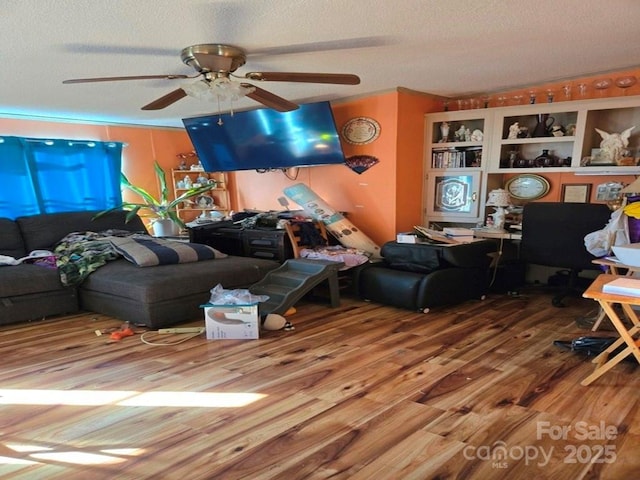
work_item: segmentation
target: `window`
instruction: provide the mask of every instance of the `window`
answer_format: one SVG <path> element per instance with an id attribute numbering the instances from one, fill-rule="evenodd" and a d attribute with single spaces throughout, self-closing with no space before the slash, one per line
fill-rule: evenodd
<path id="1" fill-rule="evenodd" d="M 114 142 L 83 141 L 58 139 L 54 140 L 17 137 L 0 137 L 0 217 L 16 218 L 20 216 L 67 211 L 100 210 L 111 208 L 120 204 L 122 200 L 120 181 L 122 143 Z"/>

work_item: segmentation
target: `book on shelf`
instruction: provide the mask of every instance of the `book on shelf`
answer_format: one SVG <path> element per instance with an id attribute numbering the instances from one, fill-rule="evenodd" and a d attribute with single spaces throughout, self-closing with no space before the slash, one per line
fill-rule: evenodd
<path id="1" fill-rule="evenodd" d="M 434 149 L 432 152 L 432 168 L 450 168 L 481 167 L 482 152 L 481 147 L 464 149 L 448 148 Z"/>
<path id="2" fill-rule="evenodd" d="M 640 297 L 640 278 L 622 277 L 614 280 L 603 285 L 602 289 L 603 293 Z"/>

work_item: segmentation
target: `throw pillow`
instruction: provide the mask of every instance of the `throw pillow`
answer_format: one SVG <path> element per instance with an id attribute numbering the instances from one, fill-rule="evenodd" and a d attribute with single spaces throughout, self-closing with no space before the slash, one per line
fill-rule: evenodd
<path id="1" fill-rule="evenodd" d="M 126 237 L 108 237 L 115 249 L 129 261 L 140 267 L 194 262 L 204 260 L 223 258 L 227 255 L 207 245 L 167 240 L 144 235 L 134 235 Z"/>

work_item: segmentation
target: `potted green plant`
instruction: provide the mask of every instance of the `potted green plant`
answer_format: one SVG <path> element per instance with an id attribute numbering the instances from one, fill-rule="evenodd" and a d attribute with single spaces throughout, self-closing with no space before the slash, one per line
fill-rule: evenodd
<path id="1" fill-rule="evenodd" d="M 121 183 L 123 187 L 137 194 L 143 201 L 140 203 L 123 201 L 121 205 L 112 208 L 99 213 L 96 218 L 114 210 L 129 210 L 125 220 L 129 221 L 137 215 L 152 218 L 151 222 L 156 236 L 169 236 L 177 234 L 178 228 L 185 228 L 185 224 L 179 217 L 177 213 L 177 206 L 192 197 L 201 195 L 216 187 L 215 182 L 190 188 L 174 199 L 169 199 L 169 189 L 167 188 L 166 175 L 161 166 L 155 160 L 154 168 L 160 187 L 160 197 L 156 198 L 145 190 L 132 184 L 125 175 L 121 172 Z M 139 213 L 141 210 L 146 213 Z"/>

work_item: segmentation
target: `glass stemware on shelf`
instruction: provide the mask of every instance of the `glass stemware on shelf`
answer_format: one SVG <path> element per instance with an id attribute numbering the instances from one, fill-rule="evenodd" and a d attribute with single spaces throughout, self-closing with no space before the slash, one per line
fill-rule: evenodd
<path id="1" fill-rule="evenodd" d="M 555 93 L 553 89 L 547 89 L 546 91 L 547 103 L 553 103 L 554 99 Z"/>
<path id="2" fill-rule="evenodd" d="M 584 98 L 585 97 L 586 97 L 588 89 L 588 85 L 585 83 L 582 83 L 578 84 L 578 89 L 580 97 Z"/>
<path id="3" fill-rule="evenodd" d="M 469 104 L 470 106 L 469 99 L 459 98 L 461 99 L 457 99 L 458 109 L 459 110 L 465 110 L 469 109 Z"/>
<path id="4" fill-rule="evenodd" d="M 615 79 L 614 82 L 617 87 L 623 89 L 624 95 L 627 93 L 627 89 L 633 86 L 637 83 L 637 78 L 631 74 L 626 76 L 622 76 Z"/>
<path id="5" fill-rule="evenodd" d="M 604 96 L 604 91 L 610 88 L 611 84 L 612 84 L 612 80 L 608 78 L 605 78 L 601 79 L 597 79 L 593 81 L 593 85 L 595 89 L 599 91 L 600 96 Z"/>

